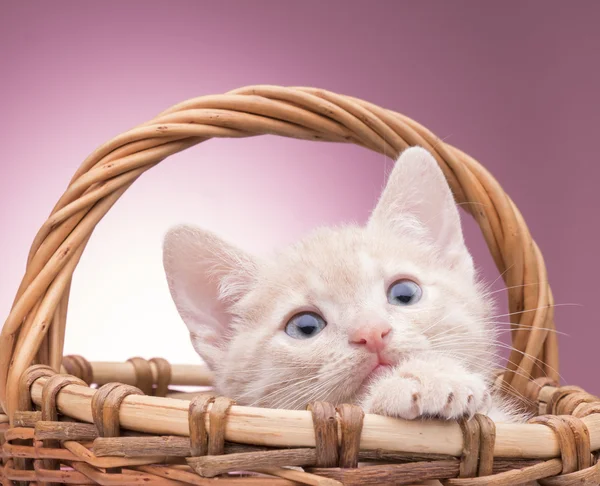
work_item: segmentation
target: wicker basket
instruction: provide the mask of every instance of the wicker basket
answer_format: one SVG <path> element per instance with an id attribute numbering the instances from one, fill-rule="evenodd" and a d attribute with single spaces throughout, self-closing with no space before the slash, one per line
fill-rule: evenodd
<path id="1" fill-rule="evenodd" d="M 136 485 L 140 484 L 249 485 L 334 484 L 411 484 L 431 479 L 429 484 L 510 485 L 539 480 L 543 484 L 600 484 L 600 471 L 594 452 L 600 448 L 600 400 L 576 387 L 558 387 L 558 359 L 550 287 L 533 283 L 547 282 L 545 263 L 517 208 L 495 180 L 480 164 L 459 150 L 442 142 L 412 119 L 360 100 L 317 89 L 253 86 L 216 96 L 206 96 L 186 101 L 105 144 L 84 161 L 33 242 L 24 277 L 0 337 L 0 435 L 3 485 L 32 483 Z M 168 385 L 210 385 L 210 372 L 199 366 L 172 366 L 164 360 L 134 358 L 125 363 L 90 363 L 78 356 L 62 357 L 71 277 L 96 224 L 141 174 L 172 154 L 214 137 L 243 137 L 270 134 L 310 140 L 353 143 L 394 157 L 411 144 L 424 146 L 436 156 L 458 203 L 472 202 L 464 207 L 477 220 L 508 290 L 514 348 L 497 384 L 527 397 L 539 416 L 526 425 L 495 424 L 483 415 L 467 422 L 405 421 L 363 413 L 357 406 L 313 402 L 305 412 L 235 406 L 229 398 L 171 393 Z"/>

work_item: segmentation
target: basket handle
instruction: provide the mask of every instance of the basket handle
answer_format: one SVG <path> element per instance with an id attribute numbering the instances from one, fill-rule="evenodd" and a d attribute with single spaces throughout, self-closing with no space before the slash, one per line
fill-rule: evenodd
<path id="1" fill-rule="evenodd" d="M 451 188 L 457 203 L 473 216 L 479 225 L 498 269 L 506 283 L 511 316 L 513 349 L 508 360 L 503 379 L 505 386 L 523 395 L 529 379 L 546 375 L 558 381 L 558 346 L 554 329 L 552 294 L 548 285 L 544 261 L 519 211 L 494 178 L 478 162 L 459 150 L 443 142 L 416 122 L 400 114 L 355 98 L 313 88 L 265 86 L 244 87 L 222 95 L 198 97 L 173 106 L 152 120 L 122 134 L 100 147 L 87 158 L 76 172 L 66 190 L 37 234 L 31 248 L 25 273 L 10 313 L 0 335 L 0 405 L 12 415 L 17 406 L 18 379 L 33 361 L 59 369 L 62 357 L 71 276 L 96 225 L 125 191 L 143 173 L 169 156 L 212 138 L 238 138 L 267 134 L 310 140 L 351 143 L 394 157 L 409 146 L 419 145 L 429 150 L 437 160 Z"/>

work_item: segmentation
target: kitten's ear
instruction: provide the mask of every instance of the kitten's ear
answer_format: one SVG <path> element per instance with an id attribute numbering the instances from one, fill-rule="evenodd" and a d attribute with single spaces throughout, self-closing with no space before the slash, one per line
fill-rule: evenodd
<path id="1" fill-rule="evenodd" d="M 471 270 L 473 266 L 472 260 L 464 242 L 458 210 L 446 180 L 434 157 L 422 147 L 410 147 L 403 152 L 396 163 L 389 177 L 387 184 L 369 221 L 368 226 L 390 230 L 402 234 L 422 235 L 434 243 L 451 265 L 464 265 Z"/>
<path id="2" fill-rule="evenodd" d="M 257 265 L 254 259 L 240 250 L 230 245 L 212 233 L 190 226 L 179 226 L 170 230 L 165 237 L 163 248 L 163 262 L 171 295 L 181 316 L 188 328 L 195 349 L 212 369 L 221 358 L 221 353 L 230 335 L 231 307 L 243 294 L 253 282 L 256 274 Z"/>

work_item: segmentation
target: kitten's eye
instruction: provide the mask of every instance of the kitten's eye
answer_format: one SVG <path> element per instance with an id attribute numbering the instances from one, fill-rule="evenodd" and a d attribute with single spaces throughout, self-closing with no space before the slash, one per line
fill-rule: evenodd
<path id="1" fill-rule="evenodd" d="M 391 285 L 388 291 L 388 302 L 395 305 L 410 305 L 414 304 L 420 300 L 422 293 L 422 291 L 418 284 L 408 279 L 404 279 L 396 282 Z"/>
<path id="2" fill-rule="evenodd" d="M 310 338 L 318 334 L 325 328 L 327 324 L 321 317 L 313 313 L 307 312 L 305 313 L 297 314 L 290 320 L 286 326 L 285 331 L 288 335 L 296 339 L 305 339 Z"/>

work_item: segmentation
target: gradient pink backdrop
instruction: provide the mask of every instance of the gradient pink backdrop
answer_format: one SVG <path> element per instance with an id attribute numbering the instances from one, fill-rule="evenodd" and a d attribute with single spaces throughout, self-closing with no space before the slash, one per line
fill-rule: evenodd
<path id="1" fill-rule="evenodd" d="M 569 335 L 560 337 L 564 381 L 600 393 L 595 370 L 599 329 L 596 306 L 600 270 L 597 183 L 600 173 L 597 142 L 600 125 L 600 29 L 600 2 L 511 1 L 507 2 L 319 1 L 219 1 L 37 2 L 4 2 L 0 16 L 0 101 L 1 111 L 0 210 L 1 245 L 0 314 L 7 315 L 22 272 L 31 240 L 80 162 L 98 145 L 184 99 L 252 84 L 311 85 L 364 98 L 412 117 L 486 164 L 519 206 L 545 256 L 558 304 L 581 304 L 556 308 L 558 327 Z M 76 273 L 65 351 L 79 352 L 91 359 L 124 359 L 133 355 L 161 355 L 177 363 L 196 359 L 166 290 L 160 263 L 161 237 L 169 225 L 185 220 L 211 228 L 251 249 L 264 250 L 291 240 L 320 224 L 366 219 L 392 163 L 359 148 L 262 137 L 238 141 L 212 141 L 170 159 L 141 178 L 99 226 Z M 488 281 L 498 277 L 479 232 L 470 220 L 466 222 L 468 242 Z M 109 338 L 118 332 L 120 345 Z"/>

